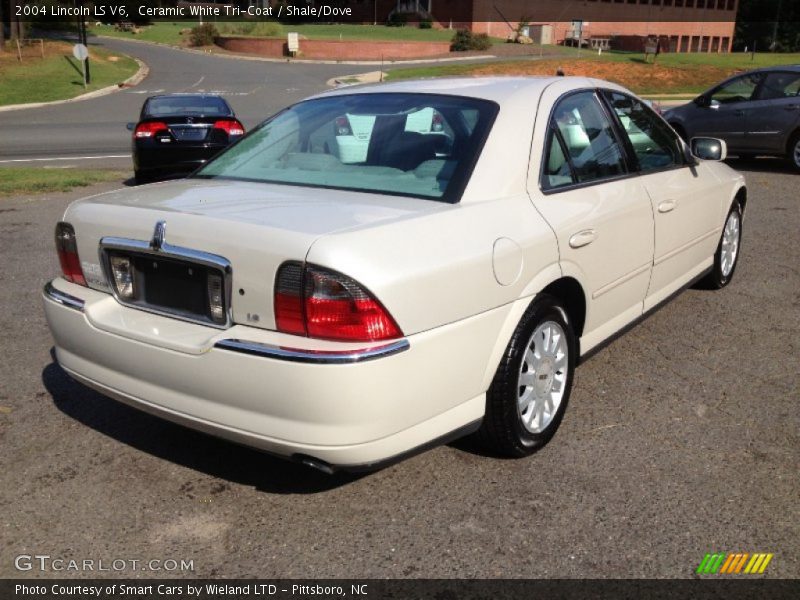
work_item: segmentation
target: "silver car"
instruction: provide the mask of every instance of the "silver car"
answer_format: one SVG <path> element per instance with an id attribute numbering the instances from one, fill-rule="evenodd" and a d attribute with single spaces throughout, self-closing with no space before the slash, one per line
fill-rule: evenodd
<path id="1" fill-rule="evenodd" d="M 664 117 L 686 141 L 694 137 L 713 137 L 726 140 L 730 153 L 743 157 L 762 155 L 786 157 L 795 169 L 800 170 L 800 64 L 755 70 L 732 77 L 699 96 L 689 104 L 666 111 Z"/>

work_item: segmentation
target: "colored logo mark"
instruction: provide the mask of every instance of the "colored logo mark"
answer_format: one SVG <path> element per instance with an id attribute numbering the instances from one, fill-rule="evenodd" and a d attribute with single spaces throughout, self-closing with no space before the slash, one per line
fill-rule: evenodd
<path id="1" fill-rule="evenodd" d="M 715 553 L 711 554 L 707 553 L 696 570 L 696 574 L 759 574 L 764 573 L 774 554 L 770 553 Z"/>

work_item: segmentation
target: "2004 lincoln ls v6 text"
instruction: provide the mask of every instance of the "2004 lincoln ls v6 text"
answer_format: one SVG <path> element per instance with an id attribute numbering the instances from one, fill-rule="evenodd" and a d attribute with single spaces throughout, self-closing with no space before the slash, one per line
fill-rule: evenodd
<path id="1" fill-rule="evenodd" d="M 60 365 L 75 378 L 109 396 L 177 422 L 330 471 L 374 467 L 436 443 L 475 431 L 496 452 L 515 457 L 529 454 L 553 437 L 566 408 L 577 361 L 687 285 L 702 279 L 705 287 L 721 288 L 731 280 L 739 253 L 746 194 L 744 178 L 724 164 L 725 142 L 695 137 L 688 148 L 660 116 L 623 88 L 599 80 L 561 77 L 431 80 L 335 90 L 298 103 L 272 117 L 187 179 L 102 194 L 72 203 L 55 231 L 63 275 L 45 286 L 44 305 Z"/>

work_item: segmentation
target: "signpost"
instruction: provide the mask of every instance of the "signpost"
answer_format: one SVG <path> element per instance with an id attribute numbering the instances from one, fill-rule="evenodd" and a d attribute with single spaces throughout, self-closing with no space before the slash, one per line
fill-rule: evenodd
<path id="1" fill-rule="evenodd" d="M 74 44 L 73 51 L 73 56 L 81 63 L 82 69 L 83 83 L 85 89 L 87 85 L 86 60 L 88 59 L 88 50 L 86 46 L 82 43 Z"/>
<path id="2" fill-rule="evenodd" d="M 295 32 L 289 32 L 287 39 L 287 44 L 289 53 L 293 56 L 296 56 L 299 51 L 299 34 Z"/>

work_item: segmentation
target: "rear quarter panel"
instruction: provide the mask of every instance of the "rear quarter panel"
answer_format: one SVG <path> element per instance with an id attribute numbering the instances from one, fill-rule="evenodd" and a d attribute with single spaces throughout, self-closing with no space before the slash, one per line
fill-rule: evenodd
<path id="1" fill-rule="evenodd" d="M 388 309 L 407 336 L 464 319 L 513 302 L 530 293 L 530 283 L 537 275 L 558 263 L 558 252 L 553 232 L 531 205 L 528 195 L 524 194 L 484 202 L 450 205 L 438 212 L 372 227 L 327 235 L 316 240 L 306 257 L 309 262 L 341 271 L 367 287 Z"/>

